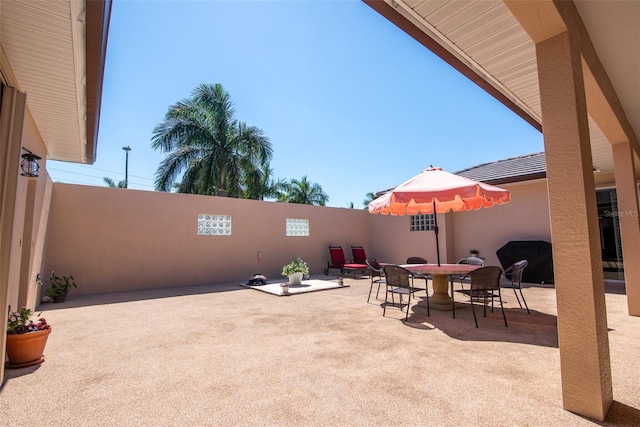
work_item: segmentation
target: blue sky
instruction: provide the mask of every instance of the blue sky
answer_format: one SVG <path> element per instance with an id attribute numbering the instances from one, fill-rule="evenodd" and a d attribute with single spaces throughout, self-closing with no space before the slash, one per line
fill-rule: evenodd
<path id="1" fill-rule="evenodd" d="M 129 188 L 152 191 L 155 173 L 165 154 L 150 148 L 151 133 L 173 103 L 188 97 L 193 89 L 201 83 L 220 83 L 231 95 L 238 119 L 263 130 L 273 144 L 274 154 L 271 164 L 275 177 L 300 179 L 303 175 L 320 184 L 329 197 L 328 206 L 362 208 L 365 194 L 396 186 L 432 165 L 452 172 L 478 164 L 544 150 L 542 135 L 536 130 L 361 1 L 113 1 L 103 93 L 97 159 L 93 166 L 48 161 L 48 169 L 54 181 L 103 186 L 102 177 L 124 180 L 125 153 L 121 147 L 129 145 Z"/>

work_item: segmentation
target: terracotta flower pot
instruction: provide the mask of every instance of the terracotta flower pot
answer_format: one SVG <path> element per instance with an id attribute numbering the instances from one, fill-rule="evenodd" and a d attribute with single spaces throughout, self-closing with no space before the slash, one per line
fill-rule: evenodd
<path id="1" fill-rule="evenodd" d="M 51 328 L 39 331 L 22 334 L 8 334 L 6 346 L 8 361 L 6 365 L 7 368 L 21 368 L 30 366 L 44 362 L 44 357 L 43 353 Z"/>

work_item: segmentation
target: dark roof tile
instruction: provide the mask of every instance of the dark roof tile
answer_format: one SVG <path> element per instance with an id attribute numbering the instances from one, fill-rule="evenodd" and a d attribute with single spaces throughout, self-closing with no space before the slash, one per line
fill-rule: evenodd
<path id="1" fill-rule="evenodd" d="M 456 172 L 455 174 L 471 179 L 492 184 L 501 184 L 528 180 L 542 178 L 546 177 L 546 161 L 544 152 L 540 152 L 527 155 L 510 158 L 482 164 Z"/>
<path id="2" fill-rule="evenodd" d="M 530 154 L 486 163 L 455 172 L 454 174 L 478 181 L 494 185 L 538 179 L 546 177 L 546 160 L 544 152 Z M 390 188 L 376 193 L 376 197 L 379 197 L 394 188 Z"/>

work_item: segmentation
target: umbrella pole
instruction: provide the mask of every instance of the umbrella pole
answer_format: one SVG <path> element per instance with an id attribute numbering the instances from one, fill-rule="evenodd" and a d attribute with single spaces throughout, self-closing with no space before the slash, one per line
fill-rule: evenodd
<path id="1" fill-rule="evenodd" d="M 437 261 L 438 266 L 440 266 L 440 257 L 439 248 L 438 227 L 437 222 L 436 203 L 434 199 L 433 201 L 433 205 L 434 225 L 434 230 L 436 239 L 436 243 Z"/>

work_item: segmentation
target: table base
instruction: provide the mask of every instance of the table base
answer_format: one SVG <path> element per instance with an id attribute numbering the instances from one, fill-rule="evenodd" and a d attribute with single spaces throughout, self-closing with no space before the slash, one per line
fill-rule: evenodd
<path id="1" fill-rule="evenodd" d="M 444 311 L 452 311 L 453 309 L 452 302 L 450 298 L 448 302 L 434 302 L 430 296 L 429 304 L 429 308 Z M 427 308 L 427 304 L 426 297 L 417 303 L 417 305 Z M 455 302 L 455 308 L 457 309 L 466 307 L 468 305 L 463 303 Z"/>
<path id="2" fill-rule="evenodd" d="M 432 284 L 434 292 L 429 299 L 429 307 L 435 309 L 445 311 L 449 311 L 453 310 L 453 300 L 448 293 L 449 283 L 449 275 L 443 274 L 433 274 L 432 279 Z M 426 299 L 420 301 L 418 304 L 422 306 L 427 307 Z M 456 303 L 456 308 L 461 308 L 466 305 L 461 303 Z"/>

